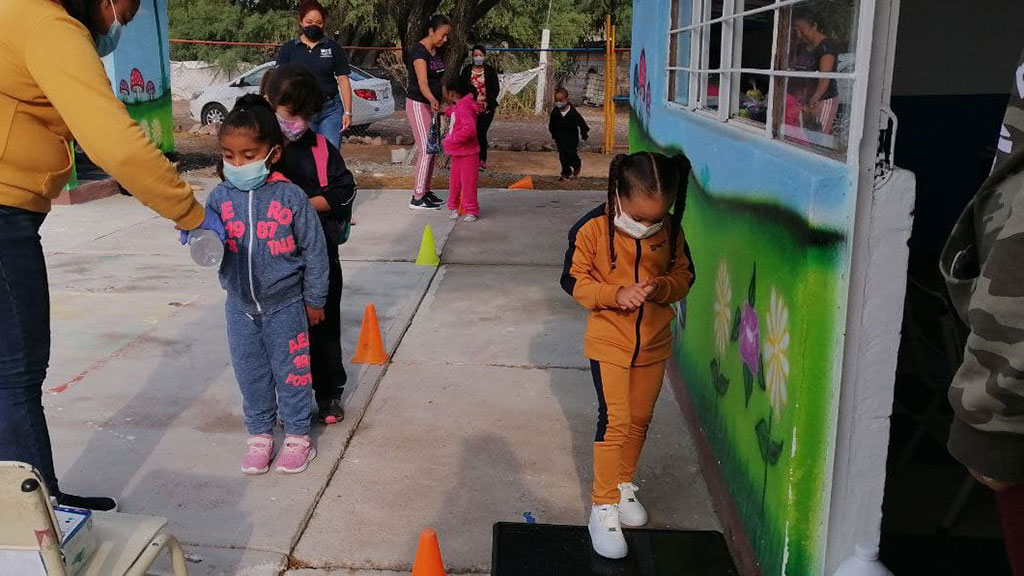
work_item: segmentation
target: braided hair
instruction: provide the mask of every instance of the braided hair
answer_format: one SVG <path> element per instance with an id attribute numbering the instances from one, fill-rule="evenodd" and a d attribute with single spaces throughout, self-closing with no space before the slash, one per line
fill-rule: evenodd
<path id="1" fill-rule="evenodd" d="M 619 198 L 629 198 L 633 193 L 640 192 L 653 197 L 664 196 L 671 197 L 673 204 L 669 219 L 670 248 L 669 271 L 674 266 L 677 258 L 677 249 L 687 197 L 691 164 L 688 158 L 682 153 L 669 157 L 659 153 L 639 152 L 630 155 L 620 154 L 613 158 L 609 168 L 608 193 L 606 208 L 608 223 L 608 243 L 612 268 L 616 268 L 616 254 L 614 245 L 615 227 L 614 222 L 618 212 Z"/>

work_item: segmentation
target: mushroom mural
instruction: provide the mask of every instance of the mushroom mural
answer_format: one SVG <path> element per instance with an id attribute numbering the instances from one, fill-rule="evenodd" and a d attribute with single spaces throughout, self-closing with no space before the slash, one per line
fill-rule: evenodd
<path id="1" fill-rule="evenodd" d="M 170 93 L 169 58 L 167 42 L 167 0 L 139 0 L 137 13 L 127 34 L 122 39 L 118 47 L 110 57 L 104 59 L 104 66 L 111 81 L 112 92 L 125 104 L 128 112 L 146 134 L 165 152 L 172 152 L 174 147 L 172 111 Z"/>
<path id="2" fill-rule="evenodd" d="M 138 68 L 133 68 L 130 74 L 130 89 L 132 94 L 135 95 L 135 99 L 137 102 L 145 91 L 145 82 L 141 72 Z"/>

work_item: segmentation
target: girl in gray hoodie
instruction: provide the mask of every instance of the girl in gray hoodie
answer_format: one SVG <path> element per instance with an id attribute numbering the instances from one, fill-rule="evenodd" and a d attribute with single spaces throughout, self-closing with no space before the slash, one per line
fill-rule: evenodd
<path id="1" fill-rule="evenodd" d="M 269 169 L 281 156 L 284 138 L 271 106 L 259 95 L 242 96 L 221 126 L 219 138 L 223 153 L 222 172 L 223 182 L 208 196 L 207 209 L 219 215 L 228 234 L 219 276 L 222 287 L 227 291 L 226 318 L 230 350 L 236 378 L 242 393 L 245 425 L 250 435 L 241 468 L 247 474 L 263 474 L 270 469 L 274 448 L 272 432 L 279 415 L 284 425 L 286 437 L 275 463 L 277 472 L 302 473 L 317 453 L 309 436 L 312 393 L 308 328 L 323 321 L 328 288 L 328 262 L 325 240 L 319 219 L 303 190 Z"/>

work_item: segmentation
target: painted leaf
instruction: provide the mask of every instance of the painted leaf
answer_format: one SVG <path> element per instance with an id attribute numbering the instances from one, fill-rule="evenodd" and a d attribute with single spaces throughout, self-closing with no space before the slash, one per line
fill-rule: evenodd
<path id="1" fill-rule="evenodd" d="M 757 378 L 758 386 L 762 391 L 766 391 L 765 371 L 764 366 L 763 355 L 761 355 L 759 365 L 761 368 L 758 372 Z"/>
<path id="2" fill-rule="evenodd" d="M 783 447 L 783 442 L 781 441 L 775 442 L 770 440 L 769 444 L 768 459 L 768 463 L 773 466 L 777 465 L 781 455 Z"/>
<path id="3" fill-rule="evenodd" d="M 713 359 L 711 362 L 711 366 L 712 382 L 715 389 L 718 394 L 723 396 L 727 393 L 730 382 L 721 372 L 721 368 L 717 359 Z"/>
<path id="4" fill-rule="evenodd" d="M 733 324 L 730 337 L 731 341 L 735 342 L 739 339 L 742 314 L 741 308 L 737 306 L 734 316 Z"/>
<path id="5" fill-rule="evenodd" d="M 756 283 L 756 262 L 754 266 L 749 288 L 748 293 L 748 302 L 752 308 L 755 303 Z"/>
<path id="6" fill-rule="evenodd" d="M 755 430 L 761 455 L 764 462 L 771 465 L 776 465 L 780 458 L 782 452 L 783 444 L 781 441 L 777 442 L 772 441 L 770 437 L 770 432 L 768 424 L 764 418 L 761 418 L 755 426 Z"/>
<path id="7" fill-rule="evenodd" d="M 742 369 L 743 371 L 744 388 L 745 398 L 745 406 L 749 406 L 749 401 L 751 397 L 753 389 L 753 382 L 754 376 L 750 372 L 748 368 L 744 365 Z"/>

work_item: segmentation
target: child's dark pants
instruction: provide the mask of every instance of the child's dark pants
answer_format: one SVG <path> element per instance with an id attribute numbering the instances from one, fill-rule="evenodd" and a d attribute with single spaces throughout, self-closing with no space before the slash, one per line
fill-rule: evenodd
<path id="1" fill-rule="evenodd" d="M 559 159 L 561 164 L 561 175 L 564 177 L 570 177 L 581 169 L 581 159 L 578 152 L 578 144 L 567 143 L 569 144 L 558 144 Z"/>
<path id="2" fill-rule="evenodd" d="M 343 362 L 343 355 L 341 343 L 341 301 L 343 289 L 343 273 L 338 257 L 338 248 L 336 242 L 332 243 L 329 236 L 328 241 L 329 275 L 329 288 L 324 320 L 319 324 L 310 328 L 310 352 L 312 363 L 313 388 L 318 406 L 326 406 L 333 400 L 341 400 L 347 381 L 347 375 Z"/>

